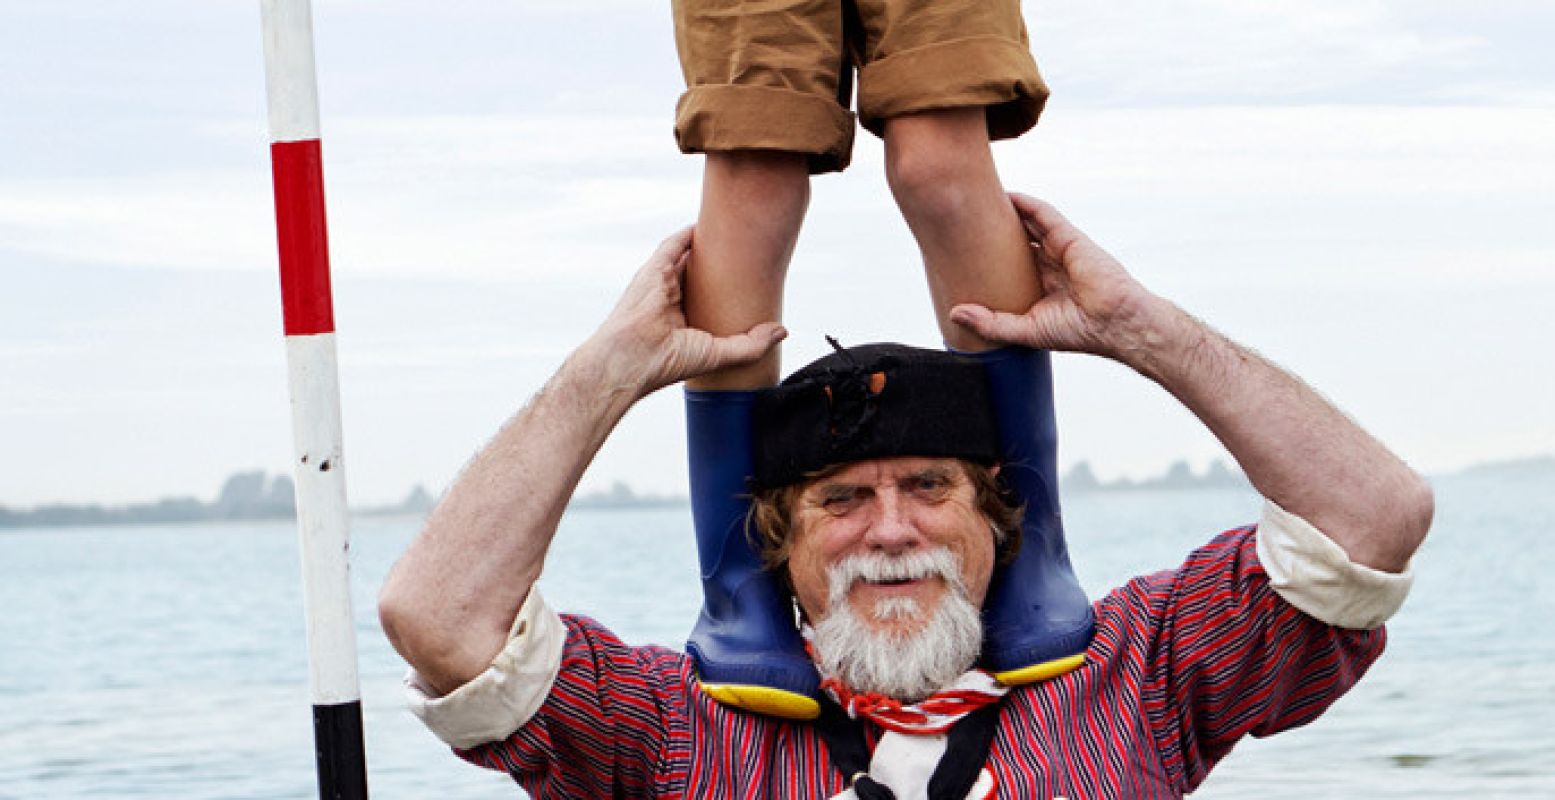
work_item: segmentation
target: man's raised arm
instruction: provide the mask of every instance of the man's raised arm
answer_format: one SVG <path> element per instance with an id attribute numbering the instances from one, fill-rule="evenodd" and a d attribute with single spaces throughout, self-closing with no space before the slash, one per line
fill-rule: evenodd
<path id="1" fill-rule="evenodd" d="M 693 235 L 688 228 L 664 241 L 635 277 L 614 310 L 596 332 L 572 353 L 550 381 L 467 465 L 387 579 L 379 600 L 380 619 L 391 642 L 435 694 L 445 694 L 481 674 L 506 642 L 509 629 L 537 577 L 562 514 L 582 474 L 614 426 L 636 401 L 663 386 L 718 368 L 753 362 L 787 335 L 777 323 L 762 323 L 741 336 L 717 337 L 686 326 L 681 306 L 682 280 Z"/>
<path id="2" fill-rule="evenodd" d="M 1049 205 L 1023 196 L 1012 196 L 1033 240 L 1036 266 L 1044 286 L 1044 297 L 1024 315 L 995 313 L 981 306 L 964 305 L 952 310 L 952 320 L 993 341 L 1058 350 L 1089 352 L 1118 360 L 1160 384 L 1205 423 L 1235 457 L 1255 487 L 1278 506 L 1310 523 L 1340 546 L 1351 561 L 1380 571 L 1401 572 L 1428 531 L 1433 512 L 1432 491 L 1420 476 L 1303 382 L 1235 343 L 1141 286 L 1110 256 Z"/>

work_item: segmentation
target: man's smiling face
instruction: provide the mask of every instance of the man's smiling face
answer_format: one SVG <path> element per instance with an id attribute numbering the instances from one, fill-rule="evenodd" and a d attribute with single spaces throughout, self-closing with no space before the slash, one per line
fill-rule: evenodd
<path id="1" fill-rule="evenodd" d="M 989 520 L 977 508 L 975 487 L 960 460 L 947 458 L 899 457 L 856 462 L 812 482 L 799 494 L 793 514 L 794 534 L 788 566 L 795 593 L 809 620 L 824 620 L 835 602 L 843 602 L 874 632 L 908 638 L 922 630 L 950 591 L 962 591 L 974 608 L 982 606 L 995 560 L 995 543 Z"/>

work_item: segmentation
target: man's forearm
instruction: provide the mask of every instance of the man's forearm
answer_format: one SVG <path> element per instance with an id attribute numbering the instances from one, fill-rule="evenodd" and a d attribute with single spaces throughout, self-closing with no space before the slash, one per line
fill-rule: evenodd
<path id="1" fill-rule="evenodd" d="M 1270 500 L 1314 525 L 1340 545 L 1354 562 L 1386 571 L 1401 571 L 1428 531 L 1433 509 L 1431 490 L 1418 474 L 1303 382 L 1225 337 L 1163 299 L 1149 305 L 1122 356 L 1127 364 L 1159 383 L 1205 423 L 1235 457 L 1255 487 Z"/>
<path id="2" fill-rule="evenodd" d="M 566 361 L 553 378 L 471 461 L 430 516 L 425 527 L 387 579 L 380 601 L 380 613 L 388 638 L 431 688 L 444 694 L 481 673 L 505 643 L 508 630 L 539 573 L 559 520 L 582 474 L 614 426 L 637 398 L 636 388 L 609 381 L 598 347 L 586 343 Z"/>

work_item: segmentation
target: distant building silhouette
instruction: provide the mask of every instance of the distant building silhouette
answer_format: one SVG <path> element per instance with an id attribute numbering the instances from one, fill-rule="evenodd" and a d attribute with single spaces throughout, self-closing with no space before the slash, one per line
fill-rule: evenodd
<path id="1" fill-rule="evenodd" d="M 108 507 L 97 505 L 51 505 L 25 511 L 16 511 L 0 508 L 0 527 L 50 527 L 287 518 L 295 516 L 294 486 L 291 477 L 281 475 L 271 478 L 262 470 L 235 473 L 226 479 L 213 502 L 207 503 L 193 497 L 170 497 L 147 503 Z"/>
<path id="2" fill-rule="evenodd" d="M 624 482 L 616 481 L 608 490 L 576 495 L 569 504 L 569 508 L 584 509 L 631 509 L 672 507 L 684 505 L 688 502 L 685 497 L 650 495 L 639 495 Z"/>
<path id="3" fill-rule="evenodd" d="M 213 519 L 253 519 L 287 517 L 295 515 L 295 501 L 293 481 L 289 476 L 278 475 L 272 480 L 262 471 L 235 473 L 227 479 L 211 509 Z"/>
<path id="4" fill-rule="evenodd" d="M 1060 481 L 1060 488 L 1066 492 L 1082 493 L 1097 491 L 1158 490 L 1181 490 L 1235 488 L 1244 488 L 1250 485 L 1243 474 L 1231 468 L 1222 460 L 1216 459 L 1210 463 L 1203 475 L 1196 475 L 1186 460 L 1175 460 L 1162 475 L 1137 481 L 1126 477 L 1106 482 L 1098 479 L 1088 462 L 1082 460 L 1073 465 Z"/>

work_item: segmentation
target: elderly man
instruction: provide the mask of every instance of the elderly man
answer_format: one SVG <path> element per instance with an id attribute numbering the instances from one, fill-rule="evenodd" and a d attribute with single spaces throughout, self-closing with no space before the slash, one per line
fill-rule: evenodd
<path id="1" fill-rule="evenodd" d="M 1172 571 L 1135 579 L 1095 604 L 1095 631 L 1082 667 L 1042 682 L 1010 688 L 977 668 L 982 605 L 1016 512 L 1002 497 L 980 382 L 954 357 L 891 346 L 857 348 L 828 356 L 784 384 L 862 394 L 861 406 L 816 422 L 801 405 L 775 393 L 757 413 L 755 521 L 767 556 L 793 591 L 828 698 L 815 721 L 786 720 L 730 709 L 701 691 L 689 656 L 659 647 L 628 647 L 594 621 L 551 612 L 533 587 L 568 497 L 611 428 L 634 402 L 666 384 L 761 356 L 785 335 L 775 323 L 721 339 L 685 326 L 679 294 L 691 232 L 668 239 L 634 280 L 614 312 L 517 417 L 472 461 L 391 575 L 379 604 L 385 630 L 412 667 L 412 706 L 434 731 L 474 762 L 508 772 L 536 797 L 963 798 L 1155 798 L 1190 793 L 1242 735 L 1273 733 L 1311 721 L 1352 685 L 1383 649 L 1382 622 L 1404 599 L 1410 558 L 1428 530 L 1431 492 L 1416 474 L 1301 382 L 1227 340 L 1144 288 L 1051 207 L 1019 196 L 1014 200 L 1031 236 L 1045 297 L 1022 316 L 960 305 L 951 317 L 988 341 L 1097 354 L 1126 364 L 1171 392 L 1219 437 L 1268 501 L 1260 525 L 1221 534 Z M 832 436 L 839 447 L 811 447 Z"/>

